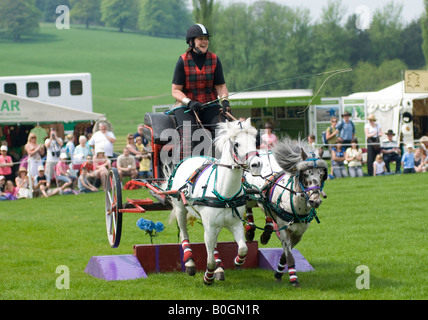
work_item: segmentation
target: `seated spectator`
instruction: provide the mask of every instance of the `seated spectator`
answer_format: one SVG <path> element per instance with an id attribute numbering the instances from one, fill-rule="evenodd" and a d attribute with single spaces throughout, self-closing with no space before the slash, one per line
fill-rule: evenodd
<path id="1" fill-rule="evenodd" d="M 80 170 L 81 166 L 85 161 L 88 155 L 92 156 L 91 150 L 89 146 L 86 144 L 87 140 L 87 138 L 83 135 L 82 134 L 79 138 L 79 145 L 75 147 L 73 155 L 73 169 L 78 170 Z"/>
<path id="2" fill-rule="evenodd" d="M 30 189 L 30 185 L 29 180 L 27 169 L 24 167 L 20 167 L 18 172 L 18 176 L 15 179 L 15 183 L 16 187 L 18 190 L 17 199 L 25 198 L 23 199 L 32 198 L 32 193 Z"/>
<path id="3" fill-rule="evenodd" d="M 403 173 L 415 173 L 415 159 L 413 151 L 413 146 L 412 144 L 408 144 L 406 147 L 406 151 L 403 156 L 402 159 Z"/>
<path id="4" fill-rule="evenodd" d="M 55 173 L 57 182 L 59 181 L 63 182 L 63 186 L 57 186 L 63 191 L 67 188 L 71 187 L 73 190 L 73 182 L 76 181 L 76 176 L 70 174 L 69 166 L 66 161 L 67 161 L 67 156 L 64 152 L 60 154 L 60 159 L 56 166 L 55 167 Z"/>
<path id="5" fill-rule="evenodd" d="M 343 140 L 342 138 L 338 138 L 336 142 L 336 146 L 332 148 L 332 158 L 331 156 L 332 161 L 331 162 L 333 170 L 333 174 L 335 178 L 337 178 L 348 177 L 348 173 L 344 162 L 345 160 L 345 148 L 342 146 Z"/>
<path id="6" fill-rule="evenodd" d="M 126 146 L 123 151 L 123 154 L 118 157 L 117 162 L 117 167 L 119 174 L 121 182 L 124 176 L 129 176 L 133 179 L 136 179 L 138 175 L 138 171 L 136 167 L 136 163 L 135 159 L 130 153 L 129 149 Z"/>
<path id="7" fill-rule="evenodd" d="M 94 173 L 95 177 L 101 180 L 101 185 L 102 183 L 103 190 L 106 190 L 106 182 L 108 174 L 108 172 L 111 166 L 110 161 L 104 152 L 104 148 L 99 146 L 95 149 L 95 156 L 93 159 L 93 163 Z"/>
<path id="8" fill-rule="evenodd" d="M 92 157 L 93 156 L 89 155 L 86 157 L 86 161 L 81 165 L 80 174 L 82 174 L 82 168 L 85 166 L 88 172 L 88 179 L 91 184 L 94 184 L 97 179 L 94 168 L 93 163 Z"/>
<path id="9" fill-rule="evenodd" d="M 381 146 L 381 152 L 383 155 L 383 159 L 385 163 L 387 172 L 390 172 L 390 163 L 395 161 L 396 165 L 395 173 L 400 173 L 401 171 L 401 151 L 399 147 L 398 141 L 392 140 L 395 135 L 395 134 L 392 129 L 388 130 L 386 134 L 387 138 L 382 141 Z"/>
<path id="10" fill-rule="evenodd" d="M 142 154 L 138 149 L 135 142 L 134 141 L 134 137 L 132 134 L 128 134 L 126 148 L 128 148 L 129 151 L 131 155 L 135 157 L 136 159 L 141 160 L 142 156 Z M 137 136 L 137 138 L 141 139 L 141 137 L 139 136 Z"/>
<path id="11" fill-rule="evenodd" d="M 0 176 L 0 201 L 7 200 L 6 195 L 4 192 L 5 184 L 6 184 L 6 180 L 5 176 Z"/>
<path id="12" fill-rule="evenodd" d="M 8 149 L 7 145 L 2 145 L 0 149 L 0 175 L 4 176 L 8 180 L 12 179 L 12 171 L 13 161 L 11 157 L 12 156 L 7 155 Z"/>
<path id="13" fill-rule="evenodd" d="M 38 168 L 38 174 L 35 178 L 34 181 L 35 186 L 34 187 L 34 191 L 39 192 L 41 193 L 41 197 L 46 197 L 46 198 L 57 194 L 60 193 L 60 188 L 50 188 L 50 182 L 49 178 L 45 175 L 45 171 L 43 166 L 41 164 Z"/>
<path id="14" fill-rule="evenodd" d="M 17 200 L 18 190 L 14 185 L 12 181 L 11 180 L 7 180 L 5 184 L 3 195 L 6 199 L 7 200 Z"/>
<path id="15" fill-rule="evenodd" d="M 425 162 L 426 158 L 423 154 L 423 149 L 421 148 L 416 148 L 414 154 L 414 164 L 415 172 L 419 173 L 422 172 L 426 172 Z"/>
<path id="16" fill-rule="evenodd" d="M 138 177 L 143 179 L 152 177 L 151 166 L 151 155 L 144 149 L 142 149 L 142 158 L 139 164 L 139 168 Z M 137 137 L 137 141 L 139 138 L 140 137 Z M 147 145 L 150 146 L 150 145 L 151 144 Z"/>
<path id="17" fill-rule="evenodd" d="M 144 124 L 139 124 L 137 127 L 137 133 L 134 134 L 134 141 L 136 142 L 137 137 L 141 137 L 142 141 L 142 144 L 145 146 L 147 146 L 149 142 L 147 140 L 144 136 L 143 132 L 144 126 Z"/>
<path id="18" fill-rule="evenodd" d="M 376 154 L 375 160 L 373 163 L 373 176 L 385 175 L 387 174 L 386 167 L 385 163 L 383 159 L 382 154 L 378 154 L 377 156 Z"/>
<path id="19" fill-rule="evenodd" d="M 314 134 L 312 134 L 308 136 L 307 140 L 309 145 L 315 148 L 315 142 L 316 138 Z"/>
<path id="20" fill-rule="evenodd" d="M 78 179 L 78 188 L 80 192 L 84 193 L 97 192 L 98 190 L 95 186 L 90 183 L 88 178 L 89 178 L 88 170 L 86 167 L 82 167 L 81 169 L 81 173 Z"/>
<path id="21" fill-rule="evenodd" d="M 345 155 L 345 159 L 348 163 L 348 167 L 349 175 L 352 177 L 363 177 L 362 162 L 362 149 L 358 147 L 358 142 L 357 138 L 354 137 L 351 141 L 351 147 L 347 149 Z"/>

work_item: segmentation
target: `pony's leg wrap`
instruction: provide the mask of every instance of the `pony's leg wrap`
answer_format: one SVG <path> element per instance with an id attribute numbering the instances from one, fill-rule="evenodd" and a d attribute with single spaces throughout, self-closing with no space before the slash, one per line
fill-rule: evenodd
<path id="1" fill-rule="evenodd" d="M 214 281 L 215 277 L 214 273 L 215 269 L 211 269 L 207 268 L 205 274 L 204 273 L 204 278 L 203 280 L 205 285 L 211 285 Z"/>
<path id="2" fill-rule="evenodd" d="M 236 268 L 240 268 L 244 263 L 246 258 L 246 254 L 244 255 L 240 255 L 239 252 L 234 261 L 234 263 Z"/>
<path id="3" fill-rule="evenodd" d="M 265 229 L 260 238 L 261 243 L 264 245 L 266 245 L 269 241 L 271 237 L 271 235 L 274 229 L 273 219 L 267 216 L 266 215 L 265 222 Z"/>
<path id="4" fill-rule="evenodd" d="M 247 241 L 253 241 L 255 233 L 255 229 L 253 213 L 252 208 L 247 208 L 246 217 L 247 215 L 247 224 L 245 227 L 245 237 Z"/>
<path id="5" fill-rule="evenodd" d="M 216 247 L 214 251 L 214 256 L 216 264 L 215 270 L 214 275 L 215 273 L 215 279 L 218 280 L 223 281 L 225 280 L 224 271 L 224 266 L 221 259 L 220 255 Z"/>
<path id="6" fill-rule="evenodd" d="M 193 259 L 193 256 L 192 251 L 190 247 L 189 240 L 184 240 L 182 241 L 183 257 L 183 262 L 185 262 L 185 264 L 188 260 Z"/>
<path id="7" fill-rule="evenodd" d="M 195 262 L 194 264 L 192 249 L 191 251 L 190 245 L 188 240 L 183 240 L 182 242 L 183 256 L 183 261 L 185 264 L 186 271 L 188 274 L 192 276 L 195 275 L 196 271 Z"/>
<path id="8" fill-rule="evenodd" d="M 279 262 L 277 268 L 276 273 L 275 271 L 274 276 L 277 281 L 281 281 L 282 279 L 282 277 L 285 271 L 286 263 L 286 258 L 284 254 L 282 254 Z"/>
<path id="9" fill-rule="evenodd" d="M 296 273 L 295 266 L 295 265 L 288 267 L 288 269 L 290 280 L 290 284 L 294 286 L 299 286 L 299 284 Z"/>

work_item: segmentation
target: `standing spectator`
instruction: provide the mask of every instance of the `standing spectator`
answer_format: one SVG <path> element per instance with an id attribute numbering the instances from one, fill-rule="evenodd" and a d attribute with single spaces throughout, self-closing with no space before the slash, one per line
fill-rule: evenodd
<path id="1" fill-rule="evenodd" d="M 27 143 L 24 148 L 27 154 L 28 169 L 30 176 L 30 178 L 36 177 L 38 174 L 37 170 L 38 166 L 42 165 L 42 159 L 41 155 L 45 154 L 44 153 L 44 144 L 37 144 L 37 137 L 35 133 L 30 133 L 28 137 Z"/>
<path id="2" fill-rule="evenodd" d="M 271 150 L 273 146 L 277 143 L 277 139 L 276 135 L 272 133 L 273 128 L 272 124 L 271 124 L 267 122 L 265 125 L 265 128 L 267 132 L 265 133 L 261 136 L 262 142 L 260 148 L 263 149 Z"/>
<path id="3" fill-rule="evenodd" d="M 337 117 L 332 117 L 330 121 L 331 122 L 331 126 L 326 129 L 326 139 L 328 143 L 329 147 L 328 145 L 329 152 L 331 155 L 331 150 L 332 148 L 336 143 L 338 137 L 339 131 L 336 127 L 338 121 Z"/>
<path id="4" fill-rule="evenodd" d="M 99 124 L 99 131 L 95 132 L 92 136 L 88 143 L 88 144 L 95 149 L 96 151 L 97 147 L 102 147 L 104 151 L 103 151 L 106 156 L 110 158 L 114 157 L 113 156 L 113 145 L 116 141 L 116 138 L 113 132 L 109 131 L 107 131 L 107 125 L 104 121 Z"/>
<path id="5" fill-rule="evenodd" d="M 0 175 L 1 175 L 5 176 L 7 180 L 13 179 L 12 178 L 12 171 L 13 161 L 11 157 L 12 156 L 7 155 L 8 149 L 6 145 L 2 145 L 0 149 Z"/>
<path id="6" fill-rule="evenodd" d="M 55 128 L 50 128 L 49 137 L 45 141 L 45 146 L 47 151 L 46 166 L 45 164 L 46 170 L 45 174 L 52 180 L 54 176 L 54 169 L 59 160 L 59 158 L 61 153 L 61 149 L 63 145 L 63 141 L 59 136 L 58 138 L 57 132 Z"/>
<path id="7" fill-rule="evenodd" d="M 130 151 L 126 146 L 123 151 L 123 154 L 118 157 L 117 162 L 117 167 L 119 174 L 121 182 L 124 176 L 129 176 L 133 179 L 136 179 L 138 175 L 138 171 L 136 167 L 136 162 L 134 157 L 130 155 Z"/>
<path id="8" fill-rule="evenodd" d="M 344 162 L 345 160 L 345 149 L 342 144 L 343 142 L 342 138 L 338 138 L 337 141 L 336 146 L 332 148 L 332 155 L 331 159 L 332 159 L 331 163 L 333 170 L 333 174 L 335 178 L 337 178 L 348 177 L 348 173 Z"/>
<path id="9" fill-rule="evenodd" d="M 379 155 L 381 150 L 380 145 L 380 138 L 383 134 L 380 124 L 376 123 L 376 118 L 374 114 L 370 114 L 366 119 L 370 121 L 364 127 L 365 131 L 365 135 L 367 139 L 368 148 L 367 157 L 367 162 L 368 172 L 369 176 L 373 176 L 373 163 L 378 153 Z"/>
<path id="10" fill-rule="evenodd" d="M 110 161 L 106 155 L 105 155 L 103 147 L 99 146 L 95 149 L 95 157 L 93 158 L 93 162 L 94 174 L 96 178 L 100 179 L 104 192 L 106 189 L 106 182 L 108 174 L 108 170 L 109 170 L 111 166 Z"/>
<path id="11" fill-rule="evenodd" d="M 350 119 L 351 115 L 348 111 L 347 112 L 346 110 L 342 116 L 342 121 L 336 126 L 337 130 L 339 130 L 339 137 L 342 138 L 343 142 L 342 143 L 345 147 L 349 147 L 351 145 L 351 141 L 355 136 L 356 131 L 355 130 L 355 126 L 352 120 Z"/>
<path id="12" fill-rule="evenodd" d="M 87 158 L 87 157 L 92 155 L 90 147 L 86 144 L 87 140 L 86 136 L 82 135 L 79 138 L 79 145 L 75 147 L 73 155 L 73 169 L 78 170 L 80 170 L 81 167 Z"/>
<path id="13" fill-rule="evenodd" d="M 403 174 L 404 173 L 415 173 L 415 157 L 413 151 L 413 145 L 411 144 L 407 144 L 406 149 L 406 151 L 402 157 Z"/>
<path id="14" fill-rule="evenodd" d="M 386 134 L 387 138 L 382 141 L 381 146 L 381 153 L 383 154 L 383 158 L 385 163 L 387 172 L 390 172 L 390 163 L 392 162 L 396 162 L 396 166 L 395 173 L 400 173 L 401 171 L 401 151 L 399 147 L 398 141 L 392 140 L 395 135 L 395 134 L 392 129 L 388 130 Z"/>
<path id="15" fill-rule="evenodd" d="M 363 177 L 362 162 L 362 149 L 358 147 L 358 142 L 357 138 L 353 138 L 351 141 L 351 147 L 346 149 L 345 158 L 345 159 L 348 163 L 348 167 L 349 175 L 352 177 Z"/>
<path id="16" fill-rule="evenodd" d="M 134 141 L 136 142 L 137 137 L 141 137 L 142 141 L 142 144 L 145 146 L 147 146 L 148 142 L 146 138 L 144 136 L 143 132 L 144 126 L 143 124 L 139 124 L 137 128 L 137 133 L 135 133 L 133 137 L 134 137 Z"/>
<path id="17" fill-rule="evenodd" d="M 75 148 L 74 139 L 74 134 L 71 133 L 66 136 L 66 144 L 63 150 L 61 151 L 63 152 L 67 155 L 67 159 L 73 161 L 73 157 Z"/>
<path id="18" fill-rule="evenodd" d="M 89 179 L 88 170 L 86 167 L 82 167 L 81 169 L 81 173 L 78 179 L 78 186 L 79 192 L 85 193 L 96 192 L 99 190 L 93 185 L 89 182 Z"/>
<path id="19" fill-rule="evenodd" d="M 53 188 L 55 189 L 50 188 L 50 181 L 47 176 L 46 178 L 45 171 L 43 165 L 38 166 L 38 174 L 36 178 L 35 176 L 34 182 L 35 186 L 34 187 L 34 191 L 38 191 L 41 193 L 41 197 L 46 197 L 46 198 L 57 194 L 60 193 L 60 188 Z"/>

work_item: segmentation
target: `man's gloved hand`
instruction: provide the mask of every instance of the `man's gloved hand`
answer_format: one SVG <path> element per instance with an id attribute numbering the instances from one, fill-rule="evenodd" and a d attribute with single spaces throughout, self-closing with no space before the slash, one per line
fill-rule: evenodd
<path id="1" fill-rule="evenodd" d="M 223 106 L 223 111 L 224 113 L 228 112 L 230 113 L 231 111 L 230 104 L 228 99 L 223 99 L 221 102 L 222 108 Z"/>
<path id="2" fill-rule="evenodd" d="M 201 111 L 203 108 L 202 104 L 200 102 L 196 101 L 190 101 L 187 106 L 192 110 L 196 112 L 199 111 Z"/>

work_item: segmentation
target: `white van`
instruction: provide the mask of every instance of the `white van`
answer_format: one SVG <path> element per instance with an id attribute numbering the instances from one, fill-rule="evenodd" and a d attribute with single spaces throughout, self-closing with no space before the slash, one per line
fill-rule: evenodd
<path id="1" fill-rule="evenodd" d="M 93 112 L 91 81 L 91 74 L 87 73 L 74 73 L 70 74 L 31 75 L 27 76 L 14 76 L 0 77 L 0 93 L 7 93 L 23 97 L 63 106 L 85 111 Z"/>

